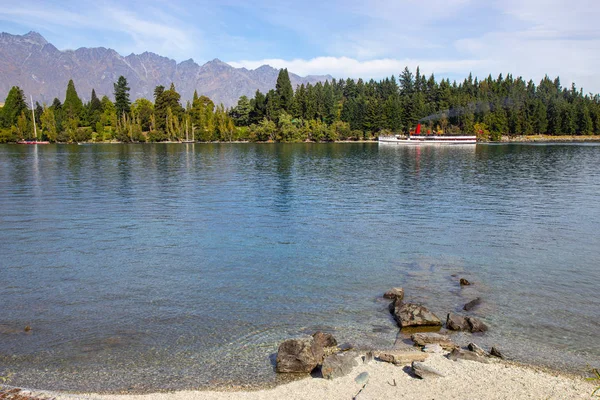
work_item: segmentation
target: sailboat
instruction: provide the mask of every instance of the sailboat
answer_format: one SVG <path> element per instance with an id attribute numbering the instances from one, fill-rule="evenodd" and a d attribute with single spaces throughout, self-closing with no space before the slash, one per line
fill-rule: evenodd
<path id="1" fill-rule="evenodd" d="M 49 142 L 47 141 L 41 141 L 37 140 L 38 136 L 37 135 L 37 129 L 35 121 L 35 110 L 33 101 L 32 96 L 30 96 L 32 109 L 32 119 L 34 131 L 34 140 L 23 140 L 16 142 L 19 144 L 31 144 L 29 145 L 38 144 L 49 144 Z"/>
<path id="2" fill-rule="evenodd" d="M 187 117 L 186 119 L 186 139 L 181 141 L 183 143 L 194 143 L 195 141 L 194 139 L 193 141 L 194 133 L 194 126 L 192 123 L 192 138 L 190 141 L 189 134 L 189 127 Z"/>

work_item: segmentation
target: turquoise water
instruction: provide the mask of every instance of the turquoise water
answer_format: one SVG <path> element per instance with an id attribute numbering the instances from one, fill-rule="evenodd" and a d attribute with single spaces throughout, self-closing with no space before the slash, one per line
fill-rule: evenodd
<path id="1" fill-rule="evenodd" d="M 474 312 L 490 326 L 490 333 L 474 339 L 485 346 L 498 345 L 511 359 L 577 371 L 600 365 L 600 145 L 479 145 L 475 148 L 407 148 L 366 144 L 207 144 L 0 146 L 0 372 L 14 372 L 12 384 L 46 389 L 110 391 L 172 389 L 278 383 L 270 358 L 281 340 L 321 329 L 333 332 L 339 341 L 361 346 L 392 347 L 398 332 L 380 295 L 391 286 L 404 286 L 407 299 L 422 302 L 441 317 L 479 295 L 485 303 Z M 462 276 L 476 284 L 461 290 L 456 282 Z M 455 336 L 463 344 L 473 339 L 467 333 Z"/>

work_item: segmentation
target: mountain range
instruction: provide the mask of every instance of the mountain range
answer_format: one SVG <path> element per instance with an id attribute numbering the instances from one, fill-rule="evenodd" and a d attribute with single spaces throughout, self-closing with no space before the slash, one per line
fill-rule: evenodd
<path id="1" fill-rule="evenodd" d="M 85 101 L 90 100 L 92 88 L 99 97 L 106 95 L 113 99 L 113 83 L 122 75 L 126 77 L 130 88 L 130 96 L 132 101 L 138 98 L 152 99 L 155 86 L 162 85 L 168 88 L 173 82 L 183 101 L 191 99 L 195 90 L 201 95 L 206 95 L 217 104 L 222 103 L 227 107 L 234 106 L 241 95 L 252 97 L 257 89 L 264 93 L 274 88 L 279 70 L 267 65 L 251 70 L 244 68 L 235 68 L 217 58 L 200 66 L 191 59 L 178 63 L 174 60 L 149 52 L 122 56 L 114 50 L 102 47 L 94 48 L 80 48 L 76 50 L 59 50 L 38 33 L 30 32 L 24 35 L 15 35 L 2 32 L 0 36 L 0 102 L 4 99 L 12 86 L 20 86 L 27 96 L 32 95 L 35 101 L 50 103 L 56 97 L 63 101 L 68 81 L 73 78 L 79 96 Z M 290 79 L 293 86 L 310 83 L 314 84 L 320 81 L 331 80 L 331 76 L 311 76 L 302 77 L 290 72 Z"/>

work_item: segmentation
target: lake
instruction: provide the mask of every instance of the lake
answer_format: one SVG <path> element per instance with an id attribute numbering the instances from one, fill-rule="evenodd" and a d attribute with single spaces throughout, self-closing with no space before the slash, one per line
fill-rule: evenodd
<path id="1" fill-rule="evenodd" d="M 359 347 L 392 347 L 399 333 L 380 294 L 393 286 L 403 286 L 409 301 L 421 302 L 442 318 L 479 296 L 484 302 L 474 313 L 488 324 L 491 331 L 473 340 L 484 346 L 497 345 L 510 359 L 578 372 L 600 364 L 600 146 L 591 144 L 495 145 L 407 148 L 365 143 L 345 144 L 193 144 L 0 146 L 0 375 L 13 371 L 11 384 L 44 389 L 83 391 L 151 390 L 276 384 L 285 380 L 273 372 L 272 357 L 281 341 L 321 329 Z M 473 339 L 470 333 L 454 335 L 462 345 Z M 474 285 L 460 289 L 458 277 L 466 277 Z"/>

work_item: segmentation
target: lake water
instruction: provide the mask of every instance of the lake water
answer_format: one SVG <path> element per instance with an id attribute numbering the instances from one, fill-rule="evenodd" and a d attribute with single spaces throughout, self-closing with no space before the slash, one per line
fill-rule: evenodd
<path id="1" fill-rule="evenodd" d="M 276 383 L 284 379 L 275 375 L 270 357 L 282 340 L 321 329 L 334 333 L 338 340 L 359 346 L 392 347 L 398 332 L 380 295 L 392 286 L 404 286 L 407 300 L 422 302 L 442 318 L 479 295 L 485 303 L 473 313 L 490 325 L 490 332 L 474 339 L 485 347 L 496 343 L 511 359 L 581 372 L 600 363 L 600 145 L 480 145 L 470 148 L 407 148 L 360 144 L 205 144 L 0 146 L 0 374 L 14 372 L 11 384 L 46 389 L 109 391 L 171 389 Z M 467 277 L 474 285 L 460 289 L 457 278 Z M 469 334 L 456 334 L 456 340 L 464 344 L 472 339 Z"/>

